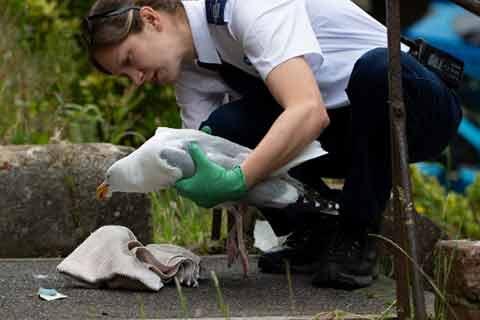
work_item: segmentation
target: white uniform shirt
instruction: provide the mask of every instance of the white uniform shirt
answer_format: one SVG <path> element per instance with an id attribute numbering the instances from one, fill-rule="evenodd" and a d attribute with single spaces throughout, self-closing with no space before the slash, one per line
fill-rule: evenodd
<path id="1" fill-rule="evenodd" d="M 327 108 L 338 108 L 349 104 L 345 90 L 354 65 L 358 58 L 373 48 L 387 46 L 386 28 L 349 0 L 227 0 L 224 18 L 227 24 L 223 25 L 207 24 L 205 0 L 183 0 L 183 4 L 192 30 L 194 45 L 198 55 L 198 61 L 206 63 L 221 63 L 221 59 L 249 73 L 265 80 L 270 72 L 278 65 L 294 57 L 303 56 L 312 69 Z M 208 117 L 210 113 L 223 103 L 225 94 L 231 90 L 216 73 L 194 65 L 184 65 L 176 85 L 177 102 L 181 109 L 183 127 L 196 128 Z"/>

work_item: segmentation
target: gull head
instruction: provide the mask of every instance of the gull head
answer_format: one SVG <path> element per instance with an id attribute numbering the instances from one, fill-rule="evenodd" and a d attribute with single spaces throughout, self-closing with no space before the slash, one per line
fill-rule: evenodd
<path id="1" fill-rule="evenodd" d="M 96 198 L 99 200 L 105 200 L 111 197 L 113 192 L 117 191 L 121 191 L 129 184 L 129 180 L 132 180 L 128 176 L 127 171 L 125 167 L 121 161 L 117 161 L 107 170 L 104 181 L 97 187 L 96 192 Z"/>
<path id="2" fill-rule="evenodd" d="M 151 191 L 145 189 L 145 177 L 147 174 L 145 166 L 138 165 L 138 162 L 135 157 L 128 156 L 117 161 L 110 166 L 106 172 L 104 181 L 97 187 L 96 196 L 98 200 L 105 200 L 111 197 L 114 192 L 130 192 L 145 193 Z"/>
<path id="3" fill-rule="evenodd" d="M 182 173 L 180 169 L 173 166 L 169 165 L 167 161 L 161 157 L 162 153 L 162 147 L 152 139 L 127 156 L 117 161 L 110 166 L 106 172 L 104 181 L 98 187 L 96 193 L 97 199 L 104 200 L 108 198 L 115 192 L 123 192 L 146 193 L 156 191 L 170 187 L 180 178 L 182 177 Z"/>

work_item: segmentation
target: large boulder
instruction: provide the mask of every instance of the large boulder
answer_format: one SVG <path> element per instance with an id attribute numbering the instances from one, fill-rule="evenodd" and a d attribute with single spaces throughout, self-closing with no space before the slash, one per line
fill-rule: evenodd
<path id="1" fill-rule="evenodd" d="M 134 149 L 108 144 L 71 144 L 61 143 L 46 145 L 0 146 L 0 258 L 15 257 L 41 257 L 64 256 L 69 253 L 92 232 L 101 226 L 111 224 L 122 225 L 131 229 L 140 240 L 145 243 L 151 242 L 152 234 L 150 208 L 150 201 L 147 196 L 139 194 L 114 194 L 111 200 L 106 202 L 97 201 L 95 197 L 96 186 L 103 180 L 105 171 L 113 162 L 125 156 Z"/>

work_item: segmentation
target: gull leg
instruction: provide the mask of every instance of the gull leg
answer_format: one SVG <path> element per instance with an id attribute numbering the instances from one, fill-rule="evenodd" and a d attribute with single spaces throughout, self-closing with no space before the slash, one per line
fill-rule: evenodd
<path id="1" fill-rule="evenodd" d="M 227 259 L 228 267 L 232 267 L 231 266 L 235 260 L 238 255 L 237 236 L 235 223 L 231 228 L 229 231 L 226 243 Z M 226 211 L 229 215 L 232 214 L 230 210 L 230 209 Z"/>
<path id="2" fill-rule="evenodd" d="M 238 252 L 239 252 L 243 268 L 245 278 L 248 277 L 249 266 L 247 250 L 246 249 L 244 240 L 243 235 L 243 216 L 246 212 L 248 210 L 248 206 L 245 204 L 241 204 L 232 210 L 233 214 L 235 218 L 235 224 Z"/>

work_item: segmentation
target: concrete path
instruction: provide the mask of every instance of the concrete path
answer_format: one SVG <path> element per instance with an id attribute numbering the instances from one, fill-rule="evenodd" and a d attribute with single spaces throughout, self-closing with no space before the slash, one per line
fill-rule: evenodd
<path id="1" fill-rule="evenodd" d="M 230 317 L 252 317 L 260 319 L 310 319 L 322 312 L 340 310 L 358 314 L 381 314 L 395 299 L 394 283 L 391 279 L 381 278 L 372 287 L 351 292 L 339 290 L 313 288 L 310 284 L 310 277 L 305 275 L 292 275 L 292 286 L 290 291 L 286 275 L 273 275 L 259 273 L 256 267 L 256 257 L 252 257 L 251 262 L 252 269 L 249 279 L 243 279 L 239 265 L 227 269 L 225 256 L 209 256 L 203 258 L 203 279 L 198 288 L 182 288 L 187 308 L 182 308 L 177 290 L 174 285 L 168 285 L 157 293 L 110 290 L 83 289 L 74 286 L 55 271 L 55 267 L 61 261 L 56 259 L 8 260 L 0 260 L 0 319 L 86 319 L 139 318 L 143 319 L 158 318 L 199 318 L 226 317 L 218 305 L 217 290 L 210 276 L 210 270 L 214 270 L 220 282 L 220 289 Z M 51 287 L 68 296 L 67 299 L 48 302 L 39 299 L 36 292 L 40 286 Z M 431 309 L 433 297 L 427 293 L 427 300 Z M 335 319 L 324 313 L 322 319 Z M 354 319 L 350 316 L 344 319 Z"/>

